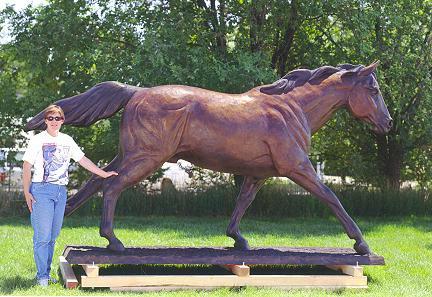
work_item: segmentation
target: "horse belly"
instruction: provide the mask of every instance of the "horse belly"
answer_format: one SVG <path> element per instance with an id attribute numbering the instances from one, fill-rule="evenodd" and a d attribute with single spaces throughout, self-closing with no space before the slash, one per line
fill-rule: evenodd
<path id="1" fill-rule="evenodd" d="M 223 172 L 247 176 L 263 177 L 278 176 L 277 172 L 269 155 L 268 154 L 256 155 L 251 155 L 245 154 L 241 157 L 219 152 L 212 150 L 200 150 L 198 151 L 190 151 L 181 153 L 175 156 L 176 159 L 183 159 L 197 166 L 215 171 Z"/>

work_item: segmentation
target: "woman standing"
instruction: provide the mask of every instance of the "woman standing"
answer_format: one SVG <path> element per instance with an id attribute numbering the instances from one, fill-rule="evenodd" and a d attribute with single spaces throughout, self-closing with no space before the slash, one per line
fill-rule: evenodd
<path id="1" fill-rule="evenodd" d="M 44 110 L 46 130 L 34 136 L 30 141 L 23 158 L 23 188 L 26 201 L 31 214 L 31 223 L 34 230 L 33 243 L 34 255 L 37 271 L 36 279 L 40 286 L 48 286 L 48 281 L 55 282 L 57 281 L 50 277 L 51 264 L 55 245 L 55 241 L 59 234 L 62 225 L 67 196 L 68 168 L 71 157 L 87 170 L 104 178 L 118 174 L 113 171 L 107 172 L 97 167 L 93 162 L 89 160 L 71 137 L 59 131 L 64 121 L 64 113 L 60 106 L 51 105 Z M 33 177 L 31 177 L 31 167 L 34 167 Z"/>

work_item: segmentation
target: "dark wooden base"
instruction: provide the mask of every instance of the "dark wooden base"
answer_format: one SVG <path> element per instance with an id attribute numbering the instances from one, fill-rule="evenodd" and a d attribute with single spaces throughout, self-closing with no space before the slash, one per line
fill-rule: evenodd
<path id="1" fill-rule="evenodd" d="M 367 277 L 363 275 L 363 268 L 359 265 L 384 265 L 384 258 L 376 255 L 359 255 L 352 249 L 328 248 L 268 247 L 242 251 L 231 248 L 155 247 L 128 248 L 122 253 L 113 252 L 105 248 L 86 246 L 67 246 L 60 258 L 61 271 L 66 287 L 71 288 L 78 286 L 78 281 L 72 269 L 72 264 L 80 265 L 86 274 L 79 277 L 82 287 L 107 287 L 113 290 L 147 290 L 184 289 L 210 289 L 224 287 L 235 287 L 250 286 L 292 289 L 297 288 L 324 288 L 329 289 L 352 288 L 367 288 Z M 180 264 L 193 265 L 198 264 L 222 266 L 235 275 L 202 275 L 188 274 L 184 275 L 146 274 L 131 275 L 127 274 L 114 275 L 99 273 L 99 264 L 158 264 L 162 266 L 166 264 Z M 295 275 L 259 273 L 255 268 L 261 265 L 314 265 L 323 265 L 335 270 L 341 270 L 344 275 Z M 254 265 L 254 276 L 248 265 Z"/>
<path id="2" fill-rule="evenodd" d="M 235 264 L 258 265 L 384 265 L 384 258 L 375 254 L 365 255 L 359 255 L 353 249 L 345 248 L 323 248 L 311 247 L 307 248 L 291 247 L 261 247 L 245 251 L 237 250 L 232 248 L 214 247 L 133 247 L 127 248 L 123 253 L 117 253 L 101 247 L 81 246 L 67 246 L 63 254 L 69 264 L 196 264 L 219 265 Z"/>

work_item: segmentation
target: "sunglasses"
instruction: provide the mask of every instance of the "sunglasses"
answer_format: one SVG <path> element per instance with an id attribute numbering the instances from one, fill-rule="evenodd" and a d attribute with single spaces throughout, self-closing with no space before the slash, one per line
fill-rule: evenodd
<path id="1" fill-rule="evenodd" d="M 57 117 L 59 116 L 53 117 L 54 116 L 49 116 L 45 118 L 46 120 L 51 121 L 55 120 L 56 121 L 61 121 L 65 119 L 62 117 Z"/>

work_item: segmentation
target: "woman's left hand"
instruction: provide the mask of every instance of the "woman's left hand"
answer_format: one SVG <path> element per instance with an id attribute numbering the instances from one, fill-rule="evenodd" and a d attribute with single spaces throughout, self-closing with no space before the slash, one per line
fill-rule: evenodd
<path id="1" fill-rule="evenodd" d="M 101 177 L 106 178 L 113 176 L 117 176 L 118 174 L 117 172 L 113 171 L 109 171 L 107 172 L 105 171 L 103 176 Z"/>
<path id="2" fill-rule="evenodd" d="M 97 166 L 90 160 L 87 157 L 83 156 L 78 162 L 79 164 L 89 171 L 103 178 L 107 178 L 113 176 L 113 175 L 117 176 L 118 174 L 117 172 L 113 171 L 105 171 Z"/>

